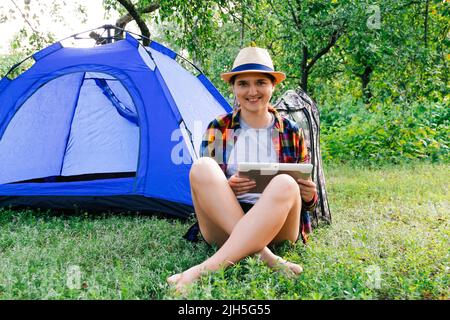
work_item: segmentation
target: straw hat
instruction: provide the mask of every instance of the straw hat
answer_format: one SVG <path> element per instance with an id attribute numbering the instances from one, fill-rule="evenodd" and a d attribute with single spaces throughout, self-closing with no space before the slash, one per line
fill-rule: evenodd
<path id="1" fill-rule="evenodd" d="M 231 72 L 221 74 L 221 78 L 227 82 L 235 75 L 252 72 L 264 73 L 271 74 L 275 79 L 275 84 L 277 84 L 284 80 L 286 77 L 285 73 L 275 71 L 274 68 L 273 63 L 268 51 L 266 49 L 255 47 L 247 47 L 240 50 L 234 62 Z"/>

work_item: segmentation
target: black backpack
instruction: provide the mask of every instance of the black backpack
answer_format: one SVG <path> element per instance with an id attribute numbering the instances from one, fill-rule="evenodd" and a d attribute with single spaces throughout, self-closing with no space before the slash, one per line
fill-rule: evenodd
<path id="1" fill-rule="evenodd" d="M 280 114 L 297 123 L 304 131 L 307 147 L 311 162 L 314 166 L 313 179 L 316 183 L 319 197 L 318 204 L 314 212 L 310 213 L 312 216 L 311 223 L 313 227 L 317 227 L 320 222 L 331 223 L 331 213 L 328 202 L 327 196 L 325 179 L 320 148 L 320 123 L 319 112 L 315 103 L 300 87 L 297 91 L 291 90 L 286 91 L 277 101 L 274 105 L 275 108 Z"/>

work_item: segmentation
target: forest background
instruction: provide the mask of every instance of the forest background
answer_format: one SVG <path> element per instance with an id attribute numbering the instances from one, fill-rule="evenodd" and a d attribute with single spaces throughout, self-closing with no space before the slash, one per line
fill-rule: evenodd
<path id="1" fill-rule="evenodd" d="M 249 0 L 235 1 L 213 0 L 138 0 L 102 0 L 104 18 L 116 15 L 116 26 L 127 28 L 164 44 L 191 61 L 203 71 L 231 103 L 233 97 L 227 86 L 220 78 L 220 73 L 228 71 L 239 49 L 253 43 L 270 51 L 277 69 L 287 73 L 287 80 L 277 88 L 273 101 L 286 90 L 300 87 L 315 100 L 321 113 L 321 141 L 323 158 L 326 163 L 346 163 L 376 166 L 422 160 L 433 162 L 448 162 L 449 157 L 450 81 L 450 0 L 424 0 L 374 1 L 338 0 L 325 1 L 309 0 Z M 0 5 L 0 28 L 12 20 L 21 21 L 20 28 L 14 31 L 8 51 L 0 56 L 0 74 L 4 75 L 13 64 L 36 51 L 56 41 L 55 31 L 40 31 L 40 25 L 68 21 L 64 9 L 71 6 L 74 19 L 79 19 L 80 31 L 89 14 L 85 1 L 48 0 L 44 1 L 22 0 L 9 0 Z M 14 77 L 26 68 L 26 64 L 10 76 Z M 104 21 L 98 21 L 98 26 L 104 25 Z M 12 32 L 4 29 L 0 33 Z"/>

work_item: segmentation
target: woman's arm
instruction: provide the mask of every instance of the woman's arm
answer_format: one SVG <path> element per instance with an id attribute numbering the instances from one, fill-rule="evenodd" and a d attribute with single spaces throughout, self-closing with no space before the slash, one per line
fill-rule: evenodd
<path id="1" fill-rule="evenodd" d="M 311 178 L 307 180 L 303 179 L 298 179 L 297 181 L 298 185 L 299 183 L 302 200 L 302 208 L 307 211 L 312 211 L 316 207 L 318 200 L 318 196 L 315 182 Z M 303 130 L 300 127 L 299 132 L 299 163 L 310 163 L 310 158 L 307 151 L 306 142 L 304 138 Z"/>

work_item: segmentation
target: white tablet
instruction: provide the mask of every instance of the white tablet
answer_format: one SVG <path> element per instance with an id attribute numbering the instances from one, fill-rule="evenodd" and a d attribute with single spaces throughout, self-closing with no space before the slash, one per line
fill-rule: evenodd
<path id="1" fill-rule="evenodd" d="M 238 164 L 238 173 L 240 177 L 246 177 L 256 181 L 256 187 L 248 192 L 262 193 L 266 186 L 275 175 L 282 174 L 287 174 L 293 177 L 295 180 L 300 179 L 310 179 L 313 168 L 313 164 L 285 163 L 264 163 L 242 162 Z"/>

